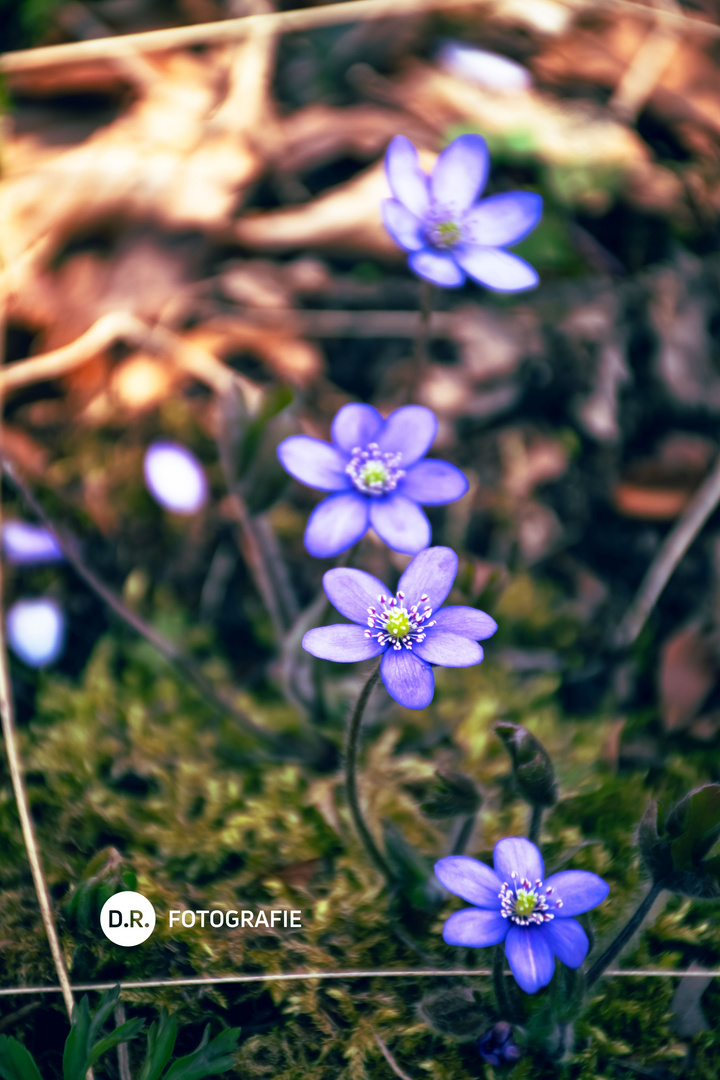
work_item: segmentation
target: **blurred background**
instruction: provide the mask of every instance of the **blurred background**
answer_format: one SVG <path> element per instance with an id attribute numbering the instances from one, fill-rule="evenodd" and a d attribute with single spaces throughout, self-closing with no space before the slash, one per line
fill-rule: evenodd
<path id="1" fill-rule="evenodd" d="M 324 22 L 309 5 L 307 28 L 282 32 L 266 22 L 242 40 L 102 54 L 65 63 L 21 50 L 278 11 L 266 0 L 0 0 L 3 132 L 0 213 L 4 600 L 13 690 L 30 795 L 68 963 L 75 981 L 295 970 L 483 962 L 442 945 L 438 900 L 426 887 L 433 860 L 448 851 L 458 822 L 431 812 L 437 769 L 463 771 L 483 795 L 466 851 L 481 858 L 499 837 L 527 827 L 493 721 L 526 724 L 553 754 L 563 797 L 544 825 L 548 859 L 572 848 L 578 865 L 611 879 L 616 909 L 596 913 L 601 937 L 641 887 L 632 835 L 645 803 L 720 778 L 720 516 L 713 514 L 678 566 L 631 648 L 618 648 L 616 630 L 663 541 L 716 463 L 720 408 L 720 5 L 714 0 L 657 3 L 513 0 L 382 9 Z M 369 820 L 406 877 L 388 929 L 383 885 L 360 851 L 345 804 L 339 758 L 346 710 L 362 684 L 362 669 L 311 662 L 298 646 L 305 629 L 329 620 L 319 582 L 331 563 L 312 559 L 302 545 L 306 519 L 321 495 L 287 478 L 274 456 L 278 441 L 298 431 L 325 438 L 338 407 L 359 399 L 388 412 L 409 400 L 431 407 L 440 420 L 432 453 L 457 463 L 471 482 L 462 501 L 429 511 L 434 541 L 457 549 L 461 567 L 452 601 L 485 608 L 501 625 L 481 668 L 438 673 L 435 703 L 420 715 L 376 698 L 364 770 Z M 204 1020 L 243 1026 L 238 1077 L 390 1077 L 393 1071 L 375 1036 L 389 1042 L 407 1077 L 491 1076 L 472 1043 L 431 1032 L 415 1011 L 427 985 L 366 982 L 135 993 L 127 1000 L 150 1017 L 162 1002 L 181 1016 L 188 1045 L 196 1045 Z M 520 188 L 543 194 L 542 224 L 515 249 L 540 271 L 541 287 L 515 298 L 468 286 L 435 293 L 426 367 L 414 362 L 420 288 L 380 221 L 385 146 L 396 133 L 408 135 L 429 170 L 439 150 L 462 131 L 483 134 L 492 154 L 488 194 Z M 688 1011 L 673 980 L 608 981 L 571 1061 L 571 1076 L 715 1077 L 720 1063 L 720 990 L 711 983 Z M 95 919 L 105 897 L 136 886 L 162 911 L 172 907 L 288 905 L 306 912 L 302 933 L 156 932 L 142 949 L 126 951 L 97 936 Z M 54 982 L 4 762 L 0 765 L 0 981 L 5 988 Z M 673 899 L 656 912 L 629 959 L 637 965 L 720 965 L 719 903 Z M 49 1076 L 57 1076 L 66 1024 L 59 1002 L 0 997 L 0 1029 L 22 1034 Z M 353 559 L 392 586 L 407 561 L 368 535 Z M 557 1075 L 530 1054 L 516 1068 L 517 1077 Z"/>

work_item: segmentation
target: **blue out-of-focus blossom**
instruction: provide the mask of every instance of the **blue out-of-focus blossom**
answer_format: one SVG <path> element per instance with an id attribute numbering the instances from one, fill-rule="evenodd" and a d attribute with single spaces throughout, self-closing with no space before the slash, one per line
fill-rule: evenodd
<path id="1" fill-rule="evenodd" d="M 536 286 L 539 279 L 536 270 L 523 259 L 504 248 L 520 241 L 538 224 L 542 214 L 542 197 L 537 193 L 517 191 L 499 194 L 477 201 L 487 179 L 490 162 L 486 142 L 480 135 L 468 134 L 456 138 L 439 156 L 430 177 L 420 168 L 416 147 L 403 135 L 395 136 L 388 147 L 385 163 L 392 198 L 383 200 L 382 215 L 386 229 L 399 246 L 409 252 L 408 264 L 415 274 L 439 286 L 452 289 L 462 286 L 468 276 L 489 289 L 500 292 L 517 292 Z"/>
<path id="2" fill-rule="evenodd" d="M 371 527 L 388 546 L 397 551 L 413 554 L 428 546 L 431 533 L 430 524 L 420 505 L 440 505 L 455 501 L 465 494 L 469 485 L 464 473 L 446 460 L 424 459 L 437 433 L 437 419 L 432 411 L 422 406 L 406 406 L 394 411 L 384 420 L 376 408 L 354 402 L 341 408 L 332 422 L 331 444 L 305 435 L 290 436 L 280 444 L 277 451 L 280 462 L 291 475 L 305 484 L 331 493 L 310 515 L 305 534 L 305 547 L 314 557 L 332 557 L 352 546 Z"/>
<path id="3" fill-rule="evenodd" d="M 504 56 L 483 50 L 458 41 L 447 41 L 441 47 L 437 56 L 438 65 L 449 74 L 471 81 L 488 89 L 509 93 L 521 92 L 530 88 L 533 81 L 532 76 L 528 69 Z"/>
<path id="4" fill-rule="evenodd" d="M 2 525 L 2 540 L 4 553 L 8 561 L 17 565 L 62 561 L 63 555 L 58 543 L 47 528 L 18 521 L 8 521 Z"/>
<path id="5" fill-rule="evenodd" d="M 505 1021 L 500 1021 L 494 1025 L 478 1043 L 479 1052 L 484 1062 L 493 1066 L 511 1065 L 518 1061 L 522 1055 L 520 1048 L 514 1041 L 512 1026 Z"/>
<path id="6" fill-rule="evenodd" d="M 148 448 L 144 460 L 144 475 L 147 487 L 154 499 L 164 508 L 179 515 L 191 515 L 197 513 L 206 503 L 208 495 L 208 486 L 204 469 L 195 456 L 186 448 L 173 442 L 157 441 Z"/>
<path id="7" fill-rule="evenodd" d="M 347 568 L 330 569 L 323 577 L 323 588 L 328 598 L 338 611 L 353 622 L 311 629 L 303 638 L 303 648 L 315 656 L 337 662 L 357 662 L 382 655 L 380 671 L 382 681 L 391 697 L 400 704 L 410 709 L 423 709 L 432 701 L 434 690 L 433 665 L 452 667 L 471 666 L 483 661 L 483 650 L 478 641 L 493 636 L 498 626 L 489 615 L 477 609 L 461 606 L 440 607 L 452 588 L 458 568 L 458 556 L 448 547 L 433 547 L 420 552 L 409 564 L 400 579 L 395 597 L 380 580 L 363 571 Z"/>
<path id="8" fill-rule="evenodd" d="M 14 653 L 29 666 L 39 668 L 52 664 L 62 654 L 65 642 L 65 617 L 60 607 L 54 600 L 47 598 L 21 599 L 14 603 L 8 612 L 6 621 L 8 642 Z"/>
<path id="9" fill-rule="evenodd" d="M 448 856 L 435 864 L 436 877 L 446 889 L 474 905 L 450 916 L 443 927 L 443 938 L 448 944 L 475 947 L 485 947 L 505 943 L 505 953 L 515 979 L 525 992 L 532 994 L 551 982 L 556 957 L 569 968 L 579 968 L 588 953 L 589 942 L 582 926 L 573 916 L 589 911 L 604 901 L 610 891 L 607 883 L 594 873 L 574 870 L 561 871 L 544 880 L 544 865 L 539 849 L 524 837 L 501 839 L 494 847 L 494 870 L 482 862 L 466 856 Z"/>

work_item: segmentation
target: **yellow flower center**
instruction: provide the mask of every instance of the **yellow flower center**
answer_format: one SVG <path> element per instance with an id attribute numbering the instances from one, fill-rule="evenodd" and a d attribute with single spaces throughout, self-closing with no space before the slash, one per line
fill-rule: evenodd
<path id="1" fill-rule="evenodd" d="M 371 460 L 359 471 L 363 482 L 367 485 L 380 485 L 385 483 L 389 478 L 389 473 L 387 468 L 382 462 L 375 460 Z"/>
<path id="2" fill-rule="evenodd" d="M 385 627 L 385 633 L 397 639 L 403 639 L 410 631 L 411 627 L 407 611 L 403 608 L 392 611 L 388 618 Z"/>
<path id="3" fill-rule="evenodd" d="M 515 902 L 515 914 L 525 917 L 533 913 L 537 905 L 538 898 L 535 894 L 519 888 Z"/>

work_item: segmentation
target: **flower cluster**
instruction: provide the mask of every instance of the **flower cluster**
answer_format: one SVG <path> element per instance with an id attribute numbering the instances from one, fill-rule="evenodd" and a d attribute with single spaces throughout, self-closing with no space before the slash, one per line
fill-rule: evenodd
<path id="1" fill-rule="evenodd" d="M 420 167 L 416 149 L 406 137 L 398 135 L 390 143 L 386 157 L 386 173 L 393 197 L 384 201 L 382 211 L 385 228 L 400 247 L 409 252 L 408 264 L 415 274 L 437 285 L 447 288 L 458 288 L 464 284 L 467 276 L 497 292 L 514 292 L 528 289 L 538 285 L 538 273 L 522 258 L 503 249 L 524 238 L 538 223 L 542 214 L 543 199 L 537 193 L 516 191 L 494 195 L 476 202 L 486 183 L 489 170 L 489 152 L 482 136 L 469 134 L 458 137 L 440 155 L 429 178 Z"/>
<path id="2" fill-rule="evenodd" d="M 372 527 L 380 538 L 393 550 L 414 554 L 427 546 L 430 540 L 430 525 L 420 505 L 440 505 L 457 500 L 467 491 L 468 482 L 462 471 L 447 461 L 425 458 L 437 432 L 437 418 L 428 408 L 411 405 L 395 410 L 384 420 L 376 408 L 355 402 L 341 408 L 333 420 L 330 443 L 305 435 L 291 436 L 280 444 L 277 451 L 280 462 L 291 475 L 307 485 L 331 493 L 310 515 L 305 534 L 305 547 L 314 557 L 332 557 L 352 546 Z"/>
<path id="3" fill-rule="evenodd" d="M 550 983 L 554 972 L 555 956 L 570 968 L 577 968 L 583 963 L 589 948 L 588 938 L 582 926 L 573 916 L 589 911 L 604 901 L 610 887 L 595 873 L 572 870 L 558 872 L 546 879 L 542 857 L 537 847 L 527 839 L 516 837 L 500 840 L 495 846 L 493 856 L 494 870 L 477 860 L 464 856 L 448 856 L 435 865 L 436 877 L 446 889 L 475 905 L 450 916 L 443 927 L 443 937 L 448 944 L 476 947 L 484 947 L 505 943 L 505 952 L 514 977 L 522 989 L 531 994 Z"/>
<path id="4" fill-rule="evenodd" d="M 413 709 L 424 709 L 432 700 L 434 689 L 433 664 L 451 667 L 462 667 L 477 664 L 483 659 L 483 649 L 477 642 L 495 634 L 498 625 L 489 615 L 476 609 L 460 606 L 441 607 L 449 593 L 457 572 L 458 556 L 448 547 L 433 547 L 420 552 L 410 563 L 401 577 L 397 592 L 394 596 L 381 581 L 362 570 L 338 568 L 326 572 L 322 580 L 325 593 L 335 608 L 352 622 L 311 629 L 303 638 L 303 647 L 314 656 L 338 662 L 355 662 L 381 656 L 381 678 L 390 696 L 400 704 Z"/>

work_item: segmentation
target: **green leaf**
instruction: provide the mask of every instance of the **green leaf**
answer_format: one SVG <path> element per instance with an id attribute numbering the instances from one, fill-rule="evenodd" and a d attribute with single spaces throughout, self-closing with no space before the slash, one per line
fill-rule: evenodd
<path id="1" fill-rule="evenodd" d="M 202 1080 L 206 1077 L 218 1075 L 233 1068 L 235 1053 L 240 1034 L 240 1028 L 228 1029 L 211 1042 L 207 1042 L 209 1035 L 209 1025 L 207 1025 L 199 1047 L 191 1054 L 175 1062 L 163 1080 Z"/>
<path id="2" fill-rule="evenodd" d="M 72 1024 L 71 1029 L 65 1044 L 63 1056 L 63 1080 L 84 1080 L 87 1069 L 90 1025 L 91 1026 L 88 997 L 84 996 L 73 1011 Z"/>
<path id="3" fill-rule="evenodd" d="M 177 1021 L 162 1010 L 159 1021 L 152 1024 L 147 1034 L 147 1047 L 145 1059 L 138 1080 L 158 1080 L 171 1057 L 174 1049 L 177 1036 Z"/>
<path id="4" fill-rule="evenodd" d="M 240 446 L 238 475 L 242 476 L 247 470 L 254 459 L 265 429 L 269 422 L 292 402 L 293 394 L 289 387 L 281 385 L 270 390 L 267 394 L 258 413 L 249 423 Z"/>
<path id="5" fill-rule="evenodd" d="M 7 1036 L 0 1036 L 0 1080 L 43 1080 L 31 1053 L 15 1038 Z"/>
<path id="6" fill-rule="evenodd" d="M 119 1026 L 112 1032 L 95 1043 L 89 1056 L 89 1065 L 93 1066 L 104 1053 L 122 1043 L 129 1041 L 143 1029 L 145 1022 L 143 1018 L 135 1018 Z"/>

